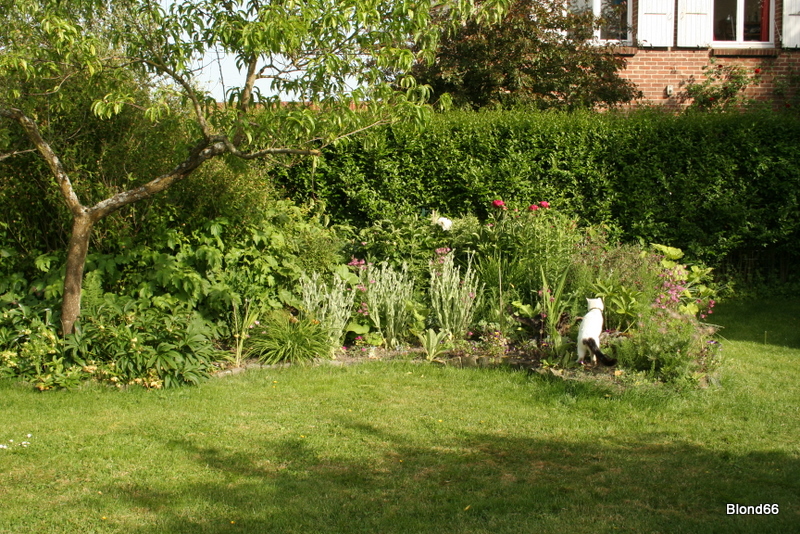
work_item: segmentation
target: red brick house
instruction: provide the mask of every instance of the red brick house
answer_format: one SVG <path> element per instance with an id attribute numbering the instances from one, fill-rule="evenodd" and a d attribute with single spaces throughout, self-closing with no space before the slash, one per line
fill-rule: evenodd
<path id="1" fill-rule="evenodd" d="M 644 94 L 644 102 L 677 106 L 682 87 L 691 79 L 703 80 L 703 66 L 713 60 L 720 64 L 734 64 L 760 71 L 758 84 L 748 89 L 749 96 L 765 100 L 773 97 L 775 86 L 792 74 L 800 76 L 800 0 L 573 0 L 577 6 L 591 9 L 598 15 L 612 9 L 618 12 L 619 23 L 598 32 L 597 38 L 602 41 L 618 43 L 617 52 L 627 59 L 627 67 L 621 74 L 635 83 Z"/>

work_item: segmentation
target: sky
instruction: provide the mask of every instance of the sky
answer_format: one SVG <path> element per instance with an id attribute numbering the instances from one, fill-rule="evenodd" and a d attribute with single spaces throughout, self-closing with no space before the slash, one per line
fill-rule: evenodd
<path id="1" fill-rule="evenodd" d="M 242 85 L 244 74 L 237 69 L 234 57 L 216 53 L 212 51 L 205 56 L 198 66 L 202 68 L 198 73 L 197 79 L 201 86 L 211 92 L 217 101 L 221 102 L 225 100 L 225 90 L 235 86 Z M 261 83 L 261 90 L 266 91 L 267 89 Z"/>

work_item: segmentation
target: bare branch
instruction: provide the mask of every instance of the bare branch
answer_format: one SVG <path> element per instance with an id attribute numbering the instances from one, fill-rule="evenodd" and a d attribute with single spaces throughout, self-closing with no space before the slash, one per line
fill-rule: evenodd
<path id="1" fill-rule="evenodd" d="M 8 158 L 18 155 L 27 153 L 34 152 L 37 150 L 35 149 L 27 149 L 29 150 L 15 151 L 10 153 L 4 154 L 0 154 L 0 161 L 2 161 Z"/>
<path id="2" fill-rule="evenodd" d="M 192 103 L 195 114 L 202 131 L 206 139 L 211 139 L 214 135 L 212 130 L 207 121 L 201 104 L 194 89 L 189 82 L 166 65 L 163 61 L 157 62 L 145 59 L 144 62 L 159 71 L 169 76 L 179 84 L 184 90 Z"/>

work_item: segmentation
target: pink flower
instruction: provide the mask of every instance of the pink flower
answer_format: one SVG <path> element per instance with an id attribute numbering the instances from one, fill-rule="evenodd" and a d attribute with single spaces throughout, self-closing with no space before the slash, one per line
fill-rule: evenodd
<path id="1" fill-rule="evenodd" d="M 496 208 L 503 209 L 507 209 L 505 205 L 504 201 L 497 199 L 499 200 L 496 200 L 492 201 L 492 206 Z"/>
<path id="2" fill-rule="evenodd" d="M 539 203 L 541 207 L 546 209 L 550 207 L 550 206 L 549 202 L 545 201 L 542 201 Z"/>
<path id="3" fill-rule="evenodd" d="M 529 211 L 537 211 L 539 208 L 539 206 L 535 204 L 533 204 L 528 207 Z"/>

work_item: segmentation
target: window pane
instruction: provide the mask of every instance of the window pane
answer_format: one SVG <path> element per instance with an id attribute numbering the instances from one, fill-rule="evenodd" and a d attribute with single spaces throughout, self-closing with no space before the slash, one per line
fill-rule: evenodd
<path id="1" fill-rule="evenodd" d="M 604 23 L 601 29 L 601 39 L 616 40 L 627 40 L 628 36 L 628 4 L 627 0 L 602 0 L 602 6 L 601 13 Z"/>
<path id="2" fill-rule="evenodd" d="M 769 41 L 769 0 L 745 0 L 744 41 Z"/>
<path id="3" fill-rule="evenodd" d="M 736 28 L 737 0 L 714 0 L 714 13 L 713 17 L 714 23 L 714 41 L 736 41 Z"/>

